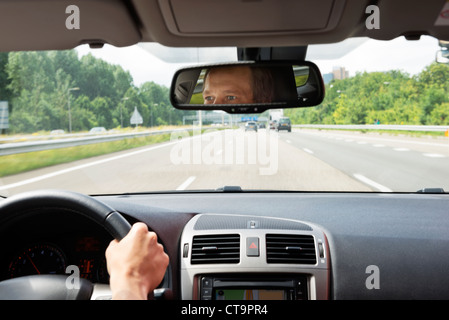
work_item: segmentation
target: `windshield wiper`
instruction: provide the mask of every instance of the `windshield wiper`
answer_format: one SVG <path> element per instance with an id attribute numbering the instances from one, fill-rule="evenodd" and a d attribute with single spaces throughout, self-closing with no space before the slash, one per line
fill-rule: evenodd
<path id="1" fill-rule="evenodd" d="M 444 189 L 442 188 L 424 188 L 422 189 L 417 191 L 417 193 L 445 193 Z"/>
<path id="2" fill-rule="evenodd" d="M 225 187 L 217 188 L 216 191 L 228 193 L 236 193 L 243 192 L 243 191 L 240 186 L 223 186 Z"/>

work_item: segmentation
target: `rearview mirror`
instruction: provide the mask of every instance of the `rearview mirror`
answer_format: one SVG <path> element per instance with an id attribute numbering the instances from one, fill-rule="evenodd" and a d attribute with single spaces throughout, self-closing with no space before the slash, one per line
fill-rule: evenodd
<path id="1" fill-rule="evenodd" d="M 177 71 L 174 76 L 170 91 L 171 103 L 175 108 L 185 110 L 221 110 L 231 113 L 259 113 L 269 109 L 308 107 L 320 104 L 324 97 L 324 86 L 321 74 L 317 66 L 311 62 L 303 61 L 288 62 L 282 61 L 273 62 L 244 62 L 214 65 L 207 65 L 185 68 Z"/>
<path id="2" fill-rule="evenodd" d="M 449 64 L 449 41 L 439 40 L 439 42 L 438 42 L 441 49 L 436 53 L 436 57 L 435 59 L 437 63 L 448 64 Z"/>
<path id="3" fill-rule="evenodd" d="M 447 50 L 440 50 L 438 51 L 437 51 L 435 60 L 436 60 L 437 63 L 445 64 L 449 64 L 449 51 Z"/>

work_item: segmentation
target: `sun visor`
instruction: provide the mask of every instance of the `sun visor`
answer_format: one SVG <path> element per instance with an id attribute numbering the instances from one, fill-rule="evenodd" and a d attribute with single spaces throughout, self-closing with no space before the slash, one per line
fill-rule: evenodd
<path id="1" fill-rule="evenodd" d="M 42 1 L 26 0 L 8 0 L 0 2 L 0 12 L 5 13 L 0 20 L 0 51 L 41 50 L 69 49 L 87 43 L 95 47 L 99 47 L 105 43 L 120 47 L 127 46 L 137 43 L 141 38 L 140 33 L 123 1 L 117 0 L 79 0 L 75 1 L 67 0 L 46 0 Z"/>
<path id="2" fill-rule="evenodd" d="M 196 0 L 187 1 L 183 0 L 158 1 L 168 28 L 173 34 L 186 36 L 213 35 L 222 36 L 264 33 L 285 34 L 308 32 L 324 32 L 334 29 L 340 20 L 345 4 L 345 0 L 325 0 L 321 1 L 307 0 L 228 0 L 224 1 Z M 228 22 L 232 17 L 232 23 Z"/>

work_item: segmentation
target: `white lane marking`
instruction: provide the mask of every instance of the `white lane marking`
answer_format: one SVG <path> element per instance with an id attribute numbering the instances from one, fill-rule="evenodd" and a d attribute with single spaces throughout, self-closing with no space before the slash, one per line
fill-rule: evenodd
<path id="1" fill-rule="evenodd" d="M 408 151 L 410 151 L 410 149 L 406 148 L 394 148 L 393 150 L 401 152 Z"/>
<path id="2" fill-rule="evenodd" d="M 185 190 L 196 178 L 195 176 L 191 176 L 181 184 L 176 190 L 181 191 L 181 190 Z"/>
<path id="3" fill-rule="evenodd" d="M 315 153 L 311 150 L 307 148 L 303 148 L 304 151 L 310 154 L 314 154 Z"/>
<path id="4" fill-rule="evenodd" d="M 175 142 L 171 142 L 161 145 L 155 146 L 148 148 L 116 156 L 105 159 L 100 160 L 91 162 L 85 164 L 72 167 L 47 174 L 6 185 L 0 186 L 0 191 L 18 187 L 28 184 L 37 182 L 46 179 L 71 172 L 77 170 L 83 169 L 88 167 L 97 165 L 116 160 L 127 157 L 154 150 L 172 145 L 178 143 L 176 140 Z"/>
<path id="5" fill-rule="evenodd" d="M 368 143 L 365 141 L 358 141 L 357 144 L 360 144 L 363 145 Z"/>
<path id="6" fill-rule="evenodd" d="M 376 189 L 382 192 L 392 192 L 392 190 L 370 179 L 360 174 L 354 174 L 354 177 L 360 181 L 375 188 Z"/>
<path id="7" fill-rule="evenodd" d="M 423 155 L 427 157 L 436 158 L 445 158 L 445 156 L 441 154 L 431 153 L 424 153 Z"/>
<path id="8" fill-rule="evenodd" d="M 287 143 L 291 144 L 291 141 L 290 140 L 286 140 Z"/>
<path id="9" fill-rule="evenodd" d="M 363 139 L 366 140 L 373 140 L 381 142 L 396 142 L 410 144 L 422 145 L 431 146 L 445 147 L 449 147 L 449 141 L 445 142 L 446 143 L 428 142 L 420 141 L 406 140 L 394 139 L 386 138 L 370 137 L 364 136 Z M 335 136 L 327 136 L 328 138 L 337 139 L 335 138 L 337 135 L 342 138 L 340 139 L 347 138 L 351 139 L 354 137 L 346 134 L 335 134 Z M 311 132 L 301 132 L 302 134 L 317 135 L 323 135 L 323 133 Z"/>

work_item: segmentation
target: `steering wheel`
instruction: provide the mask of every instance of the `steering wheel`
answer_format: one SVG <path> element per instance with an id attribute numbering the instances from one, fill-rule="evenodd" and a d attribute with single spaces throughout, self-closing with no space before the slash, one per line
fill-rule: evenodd
<path id="1" fill-rule="evenodd" d="M 0 201 L 0 224 L 9 220 L 28 213 L 32 209 L 49 207 L 69 210 L 92 220 L 104 228 L 113 237 L 119 241 L 128 234 L 131 226 L 127 220 L 119 213 L 112 208 L 96 199 L 80 193 L 58 190 L 43 190 L 23 193 L 10 197 L 3 201 Z M 69 275 L 32 275 L 6 280 L 0 282 L 0 300 L 83 300 L 90 299 L 93 291 L 93 286 L 91 282 L 82 278 L 79 279 L 79 286 L 69 286 L 65 284 Z"/>

